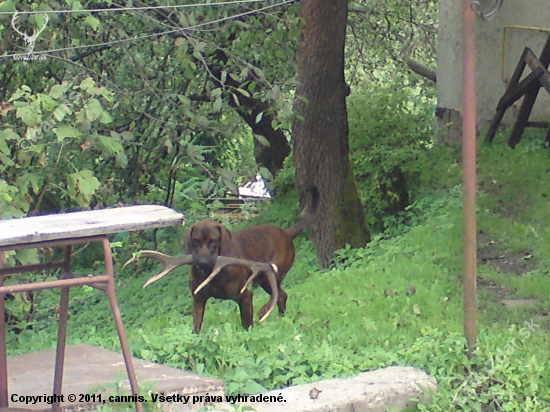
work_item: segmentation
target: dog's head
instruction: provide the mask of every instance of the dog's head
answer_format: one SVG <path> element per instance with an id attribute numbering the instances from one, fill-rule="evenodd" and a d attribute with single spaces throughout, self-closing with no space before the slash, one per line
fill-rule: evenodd
<path id="1" fill-rule="evenodd" d="M 218 256 L 229 256 L 231 252 L 231 235 L 227 228 L 217 222 L 211 221 L 203 221 L 196 224 L 189 229 L 185 237 L 185 244 L 184 253 L 192 255 L 193 259 L 193 264 L 201 268 L 206 273 L 210 273 L 215 265 Z"/>

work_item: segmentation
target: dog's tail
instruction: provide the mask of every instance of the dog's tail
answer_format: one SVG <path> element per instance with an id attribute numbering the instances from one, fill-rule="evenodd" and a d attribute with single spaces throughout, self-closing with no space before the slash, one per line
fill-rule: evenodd
<path id="1" fill-rule="evenodd" d="M 311 200 L 309 206 L 304 209 L 301 213 L 299 221 L 293 226 L 284 231 L 293 239 L 306 229 L 312 222 L 317 212 L 318 207 L 319 203 L 319 192 L 316 186 L 312 185 L 306 190 L 311 196 Z"/>

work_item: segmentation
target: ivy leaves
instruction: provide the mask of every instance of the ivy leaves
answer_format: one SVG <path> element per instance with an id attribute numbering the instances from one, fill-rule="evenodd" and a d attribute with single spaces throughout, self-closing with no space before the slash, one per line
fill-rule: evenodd
<path id="1" fill-rule="evenodd" d="M 97 168 L 98 164 L 102 166 L 112 162 L 115 168 L 126 168 L 128 161 L 122 141 L 132 141 L 134 135 L 128 131 L 114 132 L 105 127 L 114 121 L 106 108 L 112 100 L 112 93 L 104 87 L 98 87 L 93 79 L 87 78 L 78 84 L 66 82 L 53 86 L 43 93 L 33 93 L 29 87 L 24 85 L 17 89 L 7 101 L 15 109 L 2 112 L 5 118 L 4 128 L 0 129 L 0 174 L 4 180 L 0 180 L 0 217 L 9 217 L 40 209 L 40 200 L 47 191 L 61 198 L 61 206 L 70 207 L 73 202 L 82 207 L 88 207 L 97 191 L 102 187 L 102 181 L 111 178 L 112 171 Z"/>
<path id="2" fill-rule="evenodd" d="M 88 206 L 93 195 L 100 186 L 99 180 L 95 177 L 91 171 L 87 170 L 83 170 L 78 172 L 70 174 L 67 177 L 69 196 L 78 202 L 80 206 L 84 207 Z"/>

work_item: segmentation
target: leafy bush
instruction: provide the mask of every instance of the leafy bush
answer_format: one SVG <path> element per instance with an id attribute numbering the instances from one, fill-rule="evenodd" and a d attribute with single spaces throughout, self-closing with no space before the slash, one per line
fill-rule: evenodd
<path id="1" fill-rule="evenodd" d="M 422 164 L 419 160 L 424 157 L 426 148 L 432 145 L 431 132 L 434 104 L 432 95 L 425 95 L 419 89 L 411 87 L 381 86 L 365 86 L 354 91 L 348 99 L 348 114 L 349 120 L 351 161 L 365 209 L 367 224 L 375 231 L 382 231 L 390 225 L 384 219 L 402 211 L 409 205 L 412 195 L 417 188 Z"/>

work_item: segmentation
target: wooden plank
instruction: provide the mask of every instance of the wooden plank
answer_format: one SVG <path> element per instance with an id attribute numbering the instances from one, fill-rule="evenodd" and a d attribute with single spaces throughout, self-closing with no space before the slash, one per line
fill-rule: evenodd
<path id="1" fill-rule="evenodd" d="M 485 141 L 487 143 L 491 143 L 493 140 L 495 136 L 499 126 L 504 116 L 506 109 L 504 108 L 497 110 L 497 111 L 492 121 L 486 136 Z"/>
<path id="2" fill-rule="evenodd" d="M 217 201 L 223 204 L 241 204 L 261 202 L 269 201 L 272 199 L 270 198 L 264 198 L 248 197 L 244 196 L 241 198 L 223 198 L 207 199 L 205 204 L 209 205 L 214 203 Z"/>
<path id="3" fill-rule="evenodd" d="M 550 122 L 549 124 L 549 128 L 548 126 L 547 132 L 545 138 L 545 144 L 546 142 L 549 146 L 550 144 Z"/>
<path id="4" fill-rule="evenodd" d="M 498 103 L 495 115 L 493 119 L 485 140 L 489 143 L 493 140 L 499 125 L 507 108 L 520 98 L 525 95 L 519 111 L 518 118 L 509 137 L 509 145 L 514 148 L 520 141 L 524 131 L 525 127 L 530 126 L 529 117 L 539 92 L 541 85 L 550 93 L 550 76 L 546 70 L 550 61 L 550 34 L 549 34 L 543 47 L 539 60 L 529 47 L 523 49 L 522 55 L 515 69 L 505 93 Z M 527 64 L 534 71 L 518 84 L 518 82 Z"/>
<path id="5" fill-rule="evenodd" d="M 184 225 L 184 216 L 174 210 L 167 207 L 156 205 L 141 205 L 98 210 L 66 213 L 6 220 L 0 221 L 0 246 L 35 243 L 42 241 L 84 237 L 155 228 L 180 225 Z"/>
<path id="6" fill-rule="evenodd" d="M 542 87 L 544 87 L 550 95 L 550 75 L 543 64 L 539 60 L 535 54 L 530 50 L 526 56 L 526 62 L 534 72 L 538 70 L 541 71 L 541 75 L 537 78 Z"/>
<path id="7" fill-rule="evenodd" d="M 528 127 L 535 128 L 541 128 L 546 129 L 549 125 L 550 123 L 548 122 L 534 121 L 529 121 L 526 126 Z"/>
<path id="8" fill-rule="evenodd" d="M 547 71 L 545 71 L 538 79 L 540 83 L 545 89 L 550 95 L 550 73 Z"/>
<path id="9" fill-rule="evenodd" d="M 498 111 L 502 109 L 506 110 L 509 107 L 522 97 L 529 91 L 532 86 L 532 83 L 537 81 L 537 78 L 543 73 L 543 69 L 538 68 L 530 74 L 524 79 L 515 86 L 507 90 L 504 95 L 500 100 L 497 106 L 496 110 Z"/>
<path id="10" fill-rule="evenodd" d="M 211 213 L 211 217 L 214 218 L 222 218 L 238 220 L 247 220 L 250 218 L 256 217 L 259 215 L 256 213 L 251 213 L 247 215 L 246 215 L 242 213 Z"/>
<path id="11" fill-rule="evenodd" d="M 517 117 L 517 120 L 514 126 L 510 135 L 508 143 L 511 148 L 513 148 L 520 142 L 521 138 L 529 120 L 530 114 L 534 105 L 540 89 L 540 85 L 536 85 L 538 86 L 527 93 L 524 98 Z"/>
<path id="12" fill-rule="evenodd" d="M 239 199 L 223 198 L 218 198 L 214 199 L 208 199 L 205 203 L 209 205 L 215 203 L 216 201 L 221 203 L 223 204 L 234 203 L 243 204 L 245 203 L 243 199 Z"/>
<path id="13" fill-rule="evenodd" d="M 518 118 L 509 138 L 509 146 L 514 148 L 520 141 L 534 105 L 540 89 L 540 83 L 539 86 L 526 94 L 524 98 L 518 114 Z M 539 61 L 543 68 L 547 68 L 550 62 L 550 35 L 549 35 L 543 48 L 541 54 Z M 528 56 L 534 53 L 527 47 L 524 54 L 526 64 Z"/>
<path id="14" fill-rule="evenodd" d="M 505 94 L 500 100 L 497 106 L 496 112 L 491 124 L 488 132 L 485 139 L 485 143 L 491 143 L 495 136 L 499 126 L 504 116 L 506 109 L 510 106 L 507 103 L 506 95 L 514 89 L 515 89 L 524 70 L 526 65 L 525 57 L 529 49 L 525 47 L 508 85 L 507 90 Z M 510 105 L 514 103 L 511 101 Z"/>
<path id="15" fill-rule="evenodd" d="M 525 57 L 529 50 L 526 46 L 523 51 L 517 66 L 516 67 L 513 74 L 512 75 L 509 84 L 509 88 L 510 88 L 516 85 L 521 77 L 526 66 L 526 64 Z"/>

